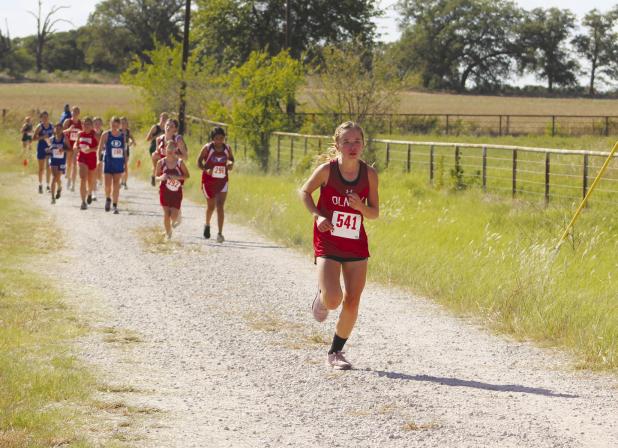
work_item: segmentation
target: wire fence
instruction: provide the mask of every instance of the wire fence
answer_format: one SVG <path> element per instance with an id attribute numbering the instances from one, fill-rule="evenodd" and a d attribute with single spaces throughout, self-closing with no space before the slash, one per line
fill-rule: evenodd
<path id="1" fill-rule="evenodd" d="M 618 135 L 618 116 L 606 115 L 568 115 L 480 114 L 465 114 L 447 113 L 441 114 L 410 113 L 406 114 L 368 114 L 363 121 L 379 133 L 390 134 L 420 134 L 509 136 L 526 135 L 575 136 L 594 135 L 603 136 Z M 351 118 L 343 114 L 331 114 L 312 112 L 297 112 L 294 116 L 294 122 L 297 130 L 311 123 L 321 122 L 327 117 L 333 122 L 341 122 Z"/>
<path id="2" fill-rule="evenodd" d="M 540 200 L 548 204 L 555 201 L 577 202 L 584 197 L 610 152 L 501 145 L 379 139 L 371 139 L 369 151 L 374 155 L 378 168 L 402 173 L 423 175 L 433 186 L 448 186 L 458 189 L 477 187 L 487 192 L 536 201 Z M 279 132 L 271 134 L 270 147 L 271 168 L 276 172 L 294 170 L 301 164 L 311 166 L 316 155 L 324 153 L 332 141 L 332 136 Z M 618 155 L 612 161 L 589 203 L 598 206 L 618 206 Z M 222 126 L 229 129 L 228 138 L 238 157 L 246 159 L 251 156 L 251 149 L 241 137 L 227 124 L 194 117 L 188 117 L 193 134 L 199 133 L 201 143 L 208 139 L 208 132 L 212 126 Z"/>

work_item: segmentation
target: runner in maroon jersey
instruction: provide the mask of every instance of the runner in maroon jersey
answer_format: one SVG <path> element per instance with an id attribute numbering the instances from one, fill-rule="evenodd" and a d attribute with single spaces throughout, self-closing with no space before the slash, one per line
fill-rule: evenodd
<path id="1" fill-rule="evenodd" d="M 74 145 L 74 150 L 79 152 L 77 160 L 79 166 L 80 184 L 80 194 L 82 201 L 81 209 L 86 210 L 92 201 L 92 193 L 94 189 L 94 184 L 96 180 L 97 155 L 98 141 L 96 134 L 93 128 L 93 122 L 92 118 L 88 117 L 84 119 L 84 130 L 79 133 Z"/>
<path id="2" fill-rule="evenodd" d="M 211 133 L 211 142 L 205 145 L 200 152 L 197 163 L 199 168 L 203 170 L 202 175 L 202 191 L 207 201 L 206 218 L 204 230 L 204 236 L 206 239 L 210 238 L 210 222 L 215 209 L 217 210 L 217 219 L 218 227 L 217 242 L 221 244 L 224 240 L 222 232 L 224 220 L 224 206 L 228 189 L 228 172 L 233 168 L 234 158 L 230 146 L 225 143 L 225 133 L 224 129 L 220 127 L 215 127 Z"/>
<path id="3" fill-rule="evenodd" d="M 318 292 L 312 304 L 313 317 L 320 322 L 325 320 L 329 310 L 336 310 L 342 303 L 342 308 L 336 324 L 335 334 L 327 358 L 327 364 L 336 369 L 344 370 L 352 367 L 343 355 L 343 347 L 350 335 L 356 322 L 361 295 L 365 285 L 369 253 L 368 244 L 363 222 L 365 218 L 376 219 L 379 215 L 378 177 L 376 170 L 366 164 L 361 158 L 365 142 L 363 129 L 355 122 L 345 122 L 336 129 L 331 149 L 337 151 L 337 158 L 319 166 L 302 187 L 300 193 L 303 202 L 314 218 L 314 251 L 318 268 Z M 320 187 L 320 196 L 316 207 L 311 194 Z M 342 273 L 346 290 L 341 290 L 340 281 Z"/>
<path id="4" fill-rule="evenodd" d="M 80 107 L 74 106 L 71 110 L 72 116 L 64 121 L 63 126 L 65 134 L 68 136 L 70 150 L 67 151 L 67 167 L 66 171 L 67 185 L 67 189 L 71 188 L 71 191 L 75 191 L 75 184 L 77 173 L 77 152 L 73 149 L 78 135 L 83 129 L 82 123 L 79 117 L 80 115 Z"/>
<path id="5" fill-rule="evenodd" d="M 166 150 L 166 156 L 158 161 L 155 173 L 155 179 L 161 182 L 160 187 L 160 203 L 164 212 L 163 220 L 165 229 L 168 239 L 172 237 L 172 228 L 177 227 L 180 222 L 180 210 L 183 197 L 183 185 L 185 180 L 191 176 L 184 162 L 179 158 L 176 145 L 173 141 L 169 141 Z"/>

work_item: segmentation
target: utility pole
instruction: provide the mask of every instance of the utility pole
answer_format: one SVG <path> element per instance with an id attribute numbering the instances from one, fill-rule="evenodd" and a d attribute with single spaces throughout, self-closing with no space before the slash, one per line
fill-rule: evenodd
<path id="1" fill-rule="evenodd" d="M 182 55 L 182 72 L 181 76 L 182 78 L 180 90 L 180 100 L 178 117 L 179 119 L 179 128 L 178 132 L 182 135 L 185 131 L 185 121 L 186 99 L 186 90 L 187 86 L 185 77 L 189 51 L 189 38 L 190 18 L 191 0 L 186 0 L 185 10 L 184 29 Z"/>
<path id="2" fill-rule="evenodd" d="M 285 0 L 285 50 L 290 52 L 290 15 L 289 0 Z M 293 98 L 288 98 L 286 106 L 286 111 L 289 118 L 293 120 L 295 115 L 296 108 L 296 104 Z"/>

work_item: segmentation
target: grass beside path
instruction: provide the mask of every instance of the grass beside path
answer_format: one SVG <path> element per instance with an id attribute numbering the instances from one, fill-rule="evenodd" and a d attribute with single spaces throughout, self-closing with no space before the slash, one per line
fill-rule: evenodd
<path id="1" fill-rule="evenodd" d="M 0 134 L 0 212 L 2 219 L 0 230 L 0 447 L 7 448 L 52 447 L 60 446 L 81 447 L 94 446 L 84 434 L 83 426 L 94 422 L 90 411 L 91 395 L 99 387 L 93 374 L 72 352 L 72 341 L 87 331 L 87 327 L 73 311 L 66 306 L 62 296 L 50 281 L 55 271 L 62 271 L 63 265 L 51 253 L 62 246 L 61 231 L 40 211 L 18 196 L 23 182 L 18 148 L 19 143 L 8 136 Z"/>
<path id="2" fill-rule="evenodd" d="M 380 174 L 381 218 L 376 221 L 367 221 L 371 257 L 369 272 L 372 280 L 405 288 L 440 302 L 461 315 L 474 316 L 492 329 L 518 338 L 560 347 L 573 352 L 581 368 L 618 370 L 618 260 L 618 210 L 599 205 L 588 208 L 577 223 L 573 237 L 552 264 L 552 251 L 574 210 L 569 203 L 556 203 L 547 208 L 538 203 L 513 200 L 506 196 L 484 194 L 477 188 L 455 193 L 447 189 L 437 190 L 430 186 L 423 175 L 406 175 L 387 170 Z M 242 159 L 231 177 L 226 211 L 275 240 L 309 254 L 312 250 L 312 222 L 295 193 L 306 175 L 288 171 L 281 175 L 255 173 Z M 188 141 L 192 156 L 188 164 L 192 177 L 186 185 L 186 196 L 204 205 L 200 185 L 200 173 L 195 166 L 195 158 L 199 149 L 197 142 Z M 146 148 L 140 148 L 136 153 L 146 161 Z M 141 172 L 145 178 L 151 167 L 143 163 Z"/>

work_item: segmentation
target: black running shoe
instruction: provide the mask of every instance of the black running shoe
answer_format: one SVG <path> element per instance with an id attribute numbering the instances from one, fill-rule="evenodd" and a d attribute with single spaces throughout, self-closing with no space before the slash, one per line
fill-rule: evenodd
<path id="1" fill-rule="evenodd" d="M 204 232 L 203 234 L 205 239 L 209 239 L 211 235 L 210 234 L 210 227 L 209 225 L 205 225 L 204 228 Z"/>
<path id="2" fill-rule="evenodd" d="M 55 198 L 58 199 L 61 197 L 61 192 L 62 190 L 63 189 L 59 188 L 56 193 L 56 194 Z"/>
<path id="3" fill-rule="evenodd" d="M 88 207 L 86 203 L 87 202 L 82 202 L 80 209 L 83 210 L 87 210 L 88 208 Z"/>
<path id="4" fill-rule="evenodd" d="M 87 197 L 87 203 L 89 206 L 92 202 L 92 196 L 90 193 Z"/>
<path id="5" fill-rule="evenodd" d="M 108 212 L 110 211 L 111 207 L 111 198 L 107 198 L 105 204 L 105 211 Z"/>
<path id="6" fill-rule="evenodd" d="M 113 214 L 119 214 L 119 211 L 117 207 L 114 207 L 113 212 Z"/>
<path id="7" fill-rule="evenodd" d="M 43 189 L 42 185 L 39 185 L 38 190 L 39 194 L 42 194 L 43 193 Z"/>
<path id="8" fill-rule="evenodd" d="M 155 176 L 151 176 L 151 185 L 154 186 L 155 186 Z"/>

